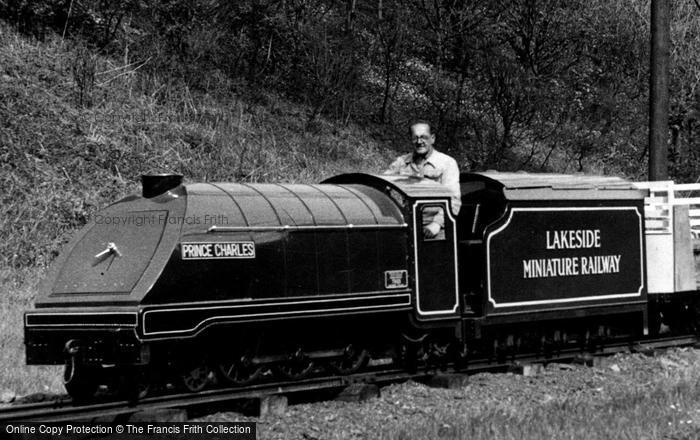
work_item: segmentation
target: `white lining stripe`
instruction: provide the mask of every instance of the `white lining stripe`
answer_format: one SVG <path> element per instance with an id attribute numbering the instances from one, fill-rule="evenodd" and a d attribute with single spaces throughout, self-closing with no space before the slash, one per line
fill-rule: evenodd
<path id="1" fill-rule="evenodd" d="M 138 321 L 137 312 L 50 312 L 48 313 L 32 311 L 25 313 L 25 327 L 55 327 L 78 326 L 110 327 L 111 326 L 129 326 L 136 327 Z M 103 323 L 105 324 L 95 323 L 86 324 L 84 323 L 62 324 L 29 324 L 28 321 L 29 316 L 93 316 L 95 315 L 129 315 L 133 316 L 134 320 L 133 324 L 113 323 Z"/>
<path id="2" fill-rule="evenodd" d="M 291 301 L 279 302 L 279 297 L 257 299 L 247 298 L 234 299 L 218 301 L 203 301 L 155 304 L 142 306 L 144 309 L 158 307 L 165 307 L 170 308 L 178 306 L 204 306 L 210 304 L 224 306 L 228 304 L 235 305 L 259 305 L 263 306 L 269 304 L 277 305 L 282 304 L 313 302 L 333 300 L 341 300 L 352 299 L 361 295 L 365 297 L 372 297 L 383 294 L 389 294 L 395 295 L 399 293 L 411 293 L 410 289 L 402 289 L 405 291 L 393 291 L 385 290 L 346 293 L 342 293 L 323 295 L 323 299 L 319 300 L 319 295 L 309 295 L 289 297 L 289 298 L 297 301 Z M 264 301 L 274 301 L 268 303 Z"/>
<path id="3" fill-rule="evenodd" d="M 453 314 L 457 311 L 459 304 L 458 263 L 457 258 L 457 239 L 456 222 L 448 206 L 446 201 L 426 200 L 421 201 L 416 201 L 413 206 L 414 240 L 415 293 L 416 297 L 416 309 L 420 315 L 427 316 Z M 427 204 L 442 205 L 444 212 L 449 218 L 452 223 L 453 237 L 454 270 L 455 286 L 455 301 L 454 306 L 450 309 L 427 311 L 420 310 L 420 289 L 418 259 L 418 237 L 417 233 L 419 229 L 422 231 L 422 227 L 417 224 L 418 218 L 416 214 L 418 206 Z"/>
<path id="4" fill-rule="evenodd" d="M 376 224 L 372 225 L 365 224 L 357 225 L 353 224 L 337 225 L 305 225 L 259 226 L 211 226 L 207 231 L 208 233 L 229 232 L 265 231 L 307 230 L 317 230 L 334 229 L 341 230 L 364 229 L 402 229 L 407 228 L 407 224 L 404 223 L 400 224 Z"/>
<path id="5" fill-rule="evenodd" d="M 273 316 L 288 315 L 293 315 L 356 310 L 399 307 L 411 305 L 410 293 L 396 295 L 377 295 L 372 298 L 395 298 L 403 301 L 390 304 L 386 304 L 370 306 L 363 306 L 305 310 L 274 312 L 254 313 L 235 315 L 225 315 L 206 318 L 193 327 L 187 329 L 167 331 L 146 332 L 146 319 L 148 314 L 178 311 L 203 310 L 210 310 L 234 308 L 250 307 L 250 305 L 241 304 L 239 305 L 185 308 L 175 308 L 148 310 L 143 313 L 143 324 L 142 328 L 144 336 L 150 335 L 171 334 L 187 333 L 199 330 L 205 323 L 215 320 Z M 310 301 L 284 302 L 264 304 L 267 305 L 312 304 L 322 302 L 353 301 L 368 299 L 366 297 L 358 297 L 356 298 L 345 298 Z"/>

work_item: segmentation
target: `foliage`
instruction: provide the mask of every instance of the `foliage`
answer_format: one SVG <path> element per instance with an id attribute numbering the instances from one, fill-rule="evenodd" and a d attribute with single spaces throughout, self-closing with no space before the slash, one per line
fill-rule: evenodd
<path id="1" fill-rule="evenodd" d="M 440 130 L 441 147 L 456 155 L 465 167 L 615 173 L 641 179 L 644 175 L 649 26 L 649 2 L 537 0 L 248 0 L 229 2 L 218 0 L 172 1 L 138 0 L 119 2 L 69 0 L 6 0 L 0 7 L 20 29 L 48 26 L 71 37 L 82 37 L 93 46 L 128 62 L 144 63 L 143 71 L 168 74 L 201 91 L 223 92 L 214 82 L 223 76 L 235 91 L 259 98 L 259 90 L 274 90 L 308 106 L 305 129 L 312 129 L 318 116 L 329 117 L 343 124 L 353 121 L 378 133 L 393 146 L 401 145 L 405 121 L 420 115 L 431 119 Z M 671 173 L 683 180 L 696 180 L 698 145 L 700 10 L 691 2 L 673 2 L 673 90 L 671 110 Z"/>

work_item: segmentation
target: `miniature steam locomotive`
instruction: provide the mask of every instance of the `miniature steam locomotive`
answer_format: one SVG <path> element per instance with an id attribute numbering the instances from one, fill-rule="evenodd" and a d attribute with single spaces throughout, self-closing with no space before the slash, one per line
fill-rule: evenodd
<path id="1" fill-rule="evenodd" d="M 109 380 L 137 386 L 140 393 L 165 376 L 193 392 L 203 389 L 215 376 L 235 385 L 251 383 L 270 373 L 293 381 L 327 368 L 338 374 L 350 374 L 383 362 L 410 368 L 425 362 L 462 362 L 475 357 L 497 358 L 516 352 L 542 352 L 568 346 L 590 347 L 590 343 L 658 333 L 664 321 L 694 323 L 695 295 L 650 295 L 646 286 L 644 199 L 646 193 L 622 178 L 491 172 L 461 174 L 462 208 L 455 218 L 447 188 L 430 181 L 406 176 L 339 175 L 317 185 L 220 183 L 182 184 L 180 175 L 143 176 L 143 194 L 126 197 L 96 214 L 63 251 L 32 310 L 24 315 L 27 364 L 66 364 L 64 380 L 68 392 L 76 398 L 88 397 Z M 426 215 L 443 214 L 445 227 L 437 237 L 425 238 L 421 231 Z"/>

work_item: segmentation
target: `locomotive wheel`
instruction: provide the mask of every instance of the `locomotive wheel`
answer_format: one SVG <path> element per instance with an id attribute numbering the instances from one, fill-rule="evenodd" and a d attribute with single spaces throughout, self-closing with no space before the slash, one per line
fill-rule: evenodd
<path id="1" fill-rule="evenodd" d="M 262 366 L 253 365 L 248 358 L 244 356 L 238 360 L 223 362 L 218 365 L 220 375 L 228 382 L 234 385 L 245 385 L 255 381 L 261 376 L 263 370 Z"/>
<path id="2" fill-rule="evenodd" d="M 67 359 L 65 367 L 63 380 L 65 389 L 72 398 L 77 401 L 82 401 L 91 399 L 95 394 L 100 385 L 97 376 L 97 369 L 85 366 L 76 360 L 75 356 L 72 356 Z"/>
<path id="3" fill-rule="evenodd" d="M 345 375 L 354 373 L 366 366 L 369 360 L 369 352 L 365 349 L 360 349 L 351 344 L 344 349 L 343 356 L 330 362 L 330 367 L 337 373 Z"/>
<path id="4" fill-rule="evenodd" d="M 290 380 L 298 380 L 307 377 L 313 370 L 315 365 L 312 360 L 307 357 L 300 347 L 286 362 L 277 366 L 277 370 L 280 374 L 283 377 Z"/>
<path id="5" fill-rule="evenodd" d="M 427 354 L 428 355 L 426 367 L 438 368 L 442 371 L 445 371 L 448 363 L 451 359 L 450 353 L 451 347 L 451 343 L 439 342 L 433 342 L 429 344 Z"/>
<path id="6" fill-rule="evenodd" d="M 180 382 L 188 392 L 200 392 L 209 384 L 211 369 L 205 364 L 203 363 L 198 365 L 185 368 L 185 370 L 179 374 Z"/>

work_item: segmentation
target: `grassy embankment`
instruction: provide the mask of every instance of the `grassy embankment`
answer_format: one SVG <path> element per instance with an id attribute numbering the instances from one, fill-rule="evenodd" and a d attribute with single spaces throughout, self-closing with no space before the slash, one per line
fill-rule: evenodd
<path id="1" fill-rule="evenodd" d="M 476 415 L 447 411 L 437 420 L 417 420 L 408 427 L 390 427 L 376 438 L 383 439 L 420 440 L 425 439 L 519 440 L 532 439 L 583 439 L 587 440 L 628 439 L 695 439 L 700 437 L 700 382 L 697 377 L 659 378 L 658 382 L 650 384 L 648 389 L 636 389 L 613 397 L 599 398 L 582 398 L 572 397 L 556 402 L 537 404 L 515 409 L 504 400 L 503 408 L 489 408 Z"/>
<path id="2" fill-rule="evenodd" d="M 232 83 L 219 72 L 207 72 L 212 77 L 207 90 L 194 91 L 180 81 L 147 70 L 147 60 L 105 58 L 58 37 L 42 42 L 26 39 L 0 20 L 0 222 L 0 351 L 0 391 L 8 389 L 20 394 L 48 389 L 61 392 L 55 368 L 43 369 L 23 367 L 22 312 L 31 307 L 41 276 L 66 239 L 99 207 L 138 190 L 140 173 L 177 171 L 190 181 L 262 181 L 315 182 L 334 174 L 351 171 L 379 171 L 395 153 L 381 148 L 371 137 L 357 127 L 321 120 L 309 131 L 305 125 L 308 110 L 267 92 L 235 92 L 247 88 Z"/>

